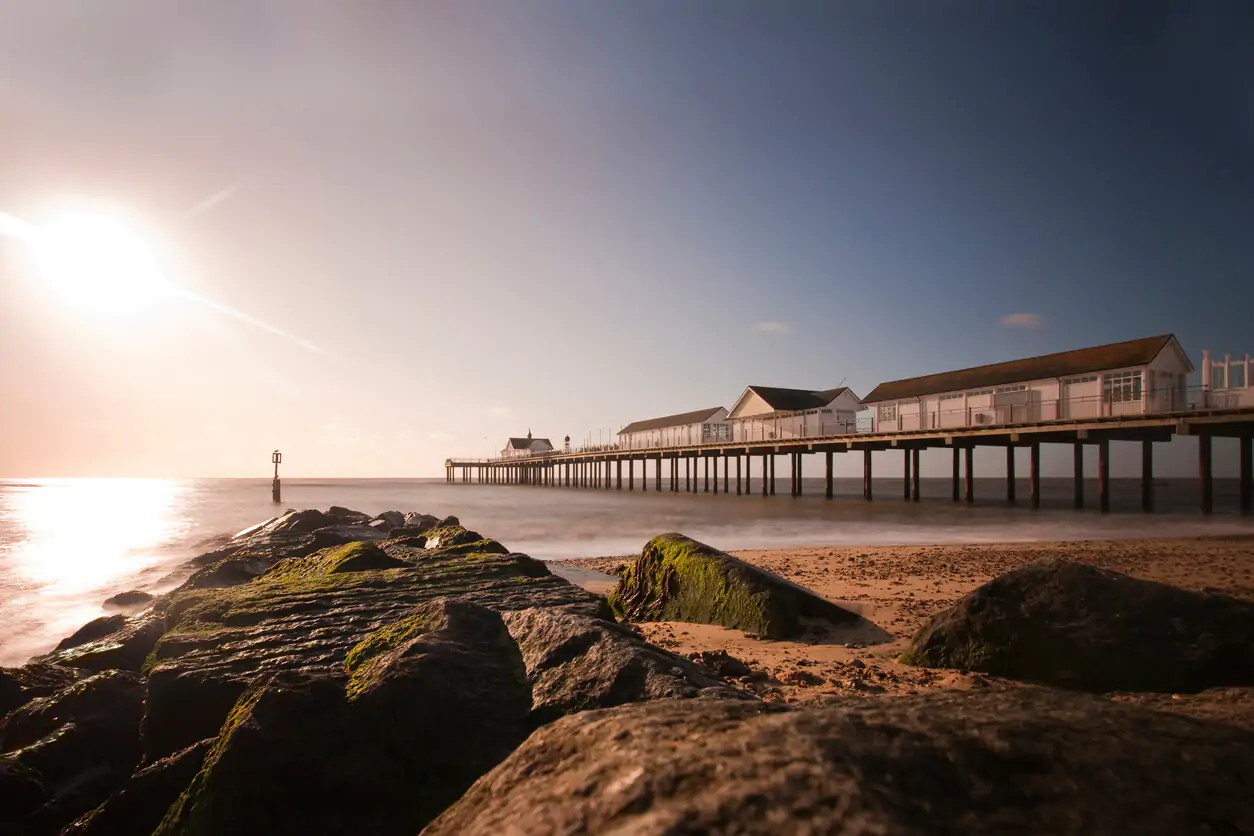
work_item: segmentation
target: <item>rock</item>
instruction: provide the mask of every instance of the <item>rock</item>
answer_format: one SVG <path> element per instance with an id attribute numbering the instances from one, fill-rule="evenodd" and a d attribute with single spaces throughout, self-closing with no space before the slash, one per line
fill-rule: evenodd
<path id="1" fill-rule="evenodd" d="M 423 831 L 427 836 L 472 833 L 947 834 L 1119 834 L 1254 833 L 1254 808 L 1248 801 L 1254 774 L 1254 733 L 1164 713 L 1140 710 L 1083 695 L 1024 687 L 994 692 L 845 699 L 805 710 L 725 700 L 659 701 L 567 716 L 539 731 Z"/>
<path id="2" fill-rule="evenodd" d="M 130 619 L 117 631 L 109 634 L 103 638 L 56 651 L 41 658 L 45 662 L 67 667 L 80 668 L 95 672 L 114 670 L 140 671 L 149 654 L 165 631 L 165 621 L 157 615 L 145 613 Z"/>
<path id="3" fill-rule="evenodd" d="M 403 526 L 407 529 L 417 529 L 416 533 L 420 534 L 429 529 L 435 527 L 439 524 L 439 519 L 431 515 L 412 512 L 408 512 L 404 515 Z"/>
<path id="4" fill-rule="evenodd" d="M 32 662 L 20 667 L 0 668 L 0 719 L 17 708 L 36 698 L 50 695 L 67 687 L 84 676 L 83 672 L 67 667 L 38 662 Z"/>
<path id="5" fill-rule="evenodd" d="M 469 602 L 444 599 L 428 603 L 365 637 L 350 653 L 341 672 L 291 672 L 255 685 L 240 699 L 196 779 L 170 809 L 156 834 L 212 833 L 271 834 L 344 833 L 413 834 L 460 795 L 478 777 L 504 758 L 527 735 L 530 694 L 521 659 L 498 614 Z"/>
<path id="6" fill-rule="evenodd" d="M 391 556 L 373 542 L 356 542 L 323 551 L 310 556 L 285 559 L 274 565 L 266 575 L 267 580 L 285 581 L 304 580 L 352 572 L 370 571 L 409 567 L 411 564 Z"/>
<path id="7" fill-rule="evenodd" d="M 29 810 L 18 819 L 6 816 L 0 827 L 27 834 L 55 833 L 82 814 L 100 804 L 131 773 L 140 756 L 139 731 L 145 689 L 141 678 L 129 672 L 111 671 L 88 677 L 53 695 L 36 699 L 10 713 L 0 724 L 0 752 L 6 752 L 7 770 L 16 770 L 22 776 L 36 776 L 43 794 L 24 806 Z"/>
<path id="8" fill-rule="evenodd" d="M 100 638 L 114 634 L 126 624 L 126 616 L 119 614 L 103 616 L 90 621 L 70 636 L 62 640 L 55 649 L 57 651 L 72 648 Z"/>
<path id="9" fill-rule="evenodd" d="M 564 714 L 646 700 L 677 697 L 695 697 L 704 692 L 736 699 L 744 696 L 718 681 L 687 660 L 651 645 L 613 620 L 607 611 L 602 619 L 581 611 L 553 608 L 534 608 L 506 614 L 505 619 L 509 632 L 521 650 L 531 687 L 536 724 L 549 722 Z"/>
<path id="10" fill-rule="evenodd" d="M 453 515 L 449 515 L 442 519 L 436 521 L 433 527 L 438 528 L 442 528 L 446 527 L 451 528 L 458 528 L 462 527 L 459 518 Z"/>
<path id="11" fill-rule="evenodd" d="M 401 618 L 418 605 L 443 597 L 460 597 L 502 612 L 541 606 L 576 606 L 596 615 L 604 605 L 600 599 L 549 573 L 542 563 L 522 555 L 434 555 L 389 541 L 381 544 L 388 556 L 412 565 L 402 568 L 338 573 L 264 576 L 245 584 L 218 589 L 178 591 L 155 602 L 151 612 L 164 619 L 168 628 L 148 657 L 149 693 L 144 732 L 146 758 L 157 759 L 217 733 L 236 701 L 260 672 L 340 670 L 349 651 L 370 633 Z"/>
<path id="12" fill-rule="evenodd" d="M 112 836 L 116 834 L 149 834 L 159 825 L 171 805 L 189 785 L 200 770 L 206 755 L 214 743 L 215 739 L 207 739 L 170 756 L 143 767 L 132 776 L 121 789 L 114 793 L 101 805 L 77 819 L 61 831 L 62 836 Z"/>
<path id="13" fill-rule="evenodd" d="M 718 677 L 734 679 L 751 675 L 752 671 L 744 662 L 732 656 L 725 650 L 701 651 L 693 655 L 693 661 L 700 666 L 715 673 Z"/>
<path id="14" fill-rule="evenodd" d="M 1222 595 L 1192 592 L 1073 562 L 1057 560 L 1016 569 L 972 591 L 951 608 L 936 615 L 920 629 L 902 660 L 912 664 L 966 670 L 1096 692 L 1123 691 L 1194 692 L 1217 686 L 1254 684 L 1254 604 Z"/>
<path id="15" fill-rule="evenodd" d="M 382 523 L 386 525 L 388 529 L 402 527 L 406 525 L 406 514 L 398 511 L 385 511 L 374 518 L 370 524 L 378 523 Z"/>
<path id="16" fill-rule="evenodd" d="M 47 792 L 37 773 L 33 770 L 18 763 L 16 757 L 0 755 L 0 836 L 19 833 L 30 815 L 40 807 L 46 796 Z"/>
<path id="17" fill-rule="evenodd" d="M 140 609 L 151 603 L 154 598 L 151 594 L 136 590 L 130 590 L 119 593 L 108 598 L 103 603 L 104 608 L 129 610 Z"/>
<path id="18" fill-rule="evenodd" d="M 372 518 L 367 514 L 339 506 L 331 506 L 326 513 L 327 516 L 335 519 L 339 524 L 364 524 L 369 522 Z"/>
<path id="19" fill-rule="evenodd" d="M 637 559 L 622 576 L 608 600 L 618 615 L 634 621 L 683 621 L 721 625 L 776 639 L 794 638 L 805 630 L 801 618 L 822 619 L 835 624 L 857 621 L 858 616 L 789 581 L 680 534 L 669 533 L 652 538 Z"/>

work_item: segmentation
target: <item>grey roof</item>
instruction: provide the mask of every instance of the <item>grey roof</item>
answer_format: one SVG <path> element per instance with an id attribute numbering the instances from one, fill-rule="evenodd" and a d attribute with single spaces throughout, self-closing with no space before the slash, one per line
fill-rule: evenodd
<path id="1" fill-rule="evenodd" d="M 976 367 L 962 370 L 923 376 L 880 384 L 865 399 L 865 403 L 883 402 L 953 391 L 960 391 L 1013 383 L 1047 379 L 1145 365 L 1153 361 L 1162 350 L 1175 340 L 1174 334 L 1163 335 Z"/>
<path id="2" fill-rule="evenodd" d="M 775 411 L 798 411 L 825 407 L 847 390 L 847 386 L 818 391 L 758 386 L 749 386 L 748 389 L 756 394 Z"/>
<path id="3" fill-rule="evenodd" d="M 619 431 L 619 435 L 630 433 L 705 422 L 720 411 L 723 407 L 715 407 L 707 409 L 634 422 L 629 424 Z"/>
<path id="4" fill-rule="evenodd" d="M 550 440 L 546 438 L 515 438 L 511 437 L 508 441 L 507 448 L 511 447 L 514 449 L 524 450 L 529 449 L 535 444 L 542 442 L 552 448 Z"/>

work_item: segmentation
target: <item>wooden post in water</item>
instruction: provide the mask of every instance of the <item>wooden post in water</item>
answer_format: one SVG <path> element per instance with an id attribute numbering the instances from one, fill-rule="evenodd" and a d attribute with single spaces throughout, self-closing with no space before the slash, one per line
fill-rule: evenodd
<path id="1" fill-rule="evenodd" d="M 872 486 L 872 449 L 864 449 L 863 495 L 865 501 L 871 501 L 873 497 Z"/>
<path id="2" fill-rule="evenodd" d="M 1006 451 L 1007 486 L 1006 487 L 1008 504 L 1013 505 L 1017 504 L 1016 465 L 1015 457 L 1016 449 L 1013 444 L 1008 444 Z"/>
<path id="3" fill-rule="evenodd" d="M 721 455 L 723 463 L 723 492 L 725 495 L 729 493 L 729 475 L 730 463 L 724 451 Z"/>
<path id="4" fill-rule="evenodd" d="M 280 451 L 276 449 L 272 454 L 272 462 L 274 465 L 274 475 L 272 485 L 272 501 L 275 503 L 281 503 L 281 484 L 278 472 L 278 467 L 282 460 L 282 456 Z"/>
<path id="5" fill-rule="evenodd" d="M 1213 512 L 1213 484 L 1212 461 L 1212 437 L 1208 434 L 1203 434 L 1198 437 L 1199 445 L 1199 465 L 1201 512 L 1208 515 Z"/>
<path id="6" fill-rule="evenodd" d="M 661 492 L 663 462 L 661 453 L 659 453 L 656 463 L 655 478 L 655 492 Z"/>
<path id="7" fill-rule="evenodd" d="M 960 470 L 961 448 L 955 445 L 952 452 L 952 500 L 956 503 L 961 501 L 960 480 Z"/>
<path id="8" fill-rule="evenodd" d="M 966 471 L 965 490 L 965 502 L 971 505 L 974 501 L 974 445 L 964 447 L 965 455 L 965 467 Z"/>
<path id="9" fill-rule="evenodd" d="M 916 503 L 920 501 L 920 469 L 921 449 L 916 448 L 911 451 L 912 459 L 912 476 L 911 497 L 912 501 Z"/>
<path id="10" fill-rule="evenodd" d="M 1143 512 L 1149 513 L 1154 510 L 1153 460 L 1153 442 L 1146 438 L 1142 443 L 1141 505 Z"/>
<path id="11" fill-rule="evenodd" d="M 909 501 L 911 494 L 911 451 L 908 449 L 903 449 L 903 462 L 904 466 L 903 475 L 904 484 L 903 489 L 903 497 L 905 501 Z"/>
<path id="12" fill-rule="evenodd" d="M 738 452 L 735 457 L 736 465 L 736 491 L 737 495 L 742 495 L 741 455 Z"/>
<path id="13" fill-rule="evenodd" d="M 1098 481 L 1099 509 L 1101 513 L 1110 513 L 1110 453 L 1109 440 L 1104 438 L 1098 442 Z"/>
<path id="14" fill-rule="evenodd" d="M 1030 469 L 1029 479 L 1030 483 L 1030 504 L 1033 509 L 1039 509 L 1041 501 L 1040 492 L 1040 446 L 1039 442 L 1032 442 L 1030 449 L 1030 459 L 1029 463 Z"/>
<path id="15" fill-rule="evenodd" d="M 833 485 L 833 454 L 830 450 L 825 453 L 825 499 L 832 499 L 834 494 Z"/>
<path id="16" fill-rule="evenodd" d="M 771 473 L 770 461 L 771 455 L 764 453 L 762 457 L 762 496 L 766 496 L 770 493 Z"/>
<path id="17" fill-rule="evenodd" d="M 1084 456 L 1083 445 L 1079 440 L 1074 443 L 1073 460 L 1074 482 L 1074 507 L 1077 509 L 1083 509 L 1085 504 L 1084 491 L 1084 473 L 1083 462 Z"/>
<path id="18" fill-rule="evenodd" d="M 770 479 L 769 494 L 773 496 L 776 492 L 776 455 L 774 454 L 769 455 Z"/>
<path id="19" fill-rule="evenodd" d="M 1239 441 L 1239 455 L 1240 491 L 1239 502 L 1240 514 L 1249 515 L 1254 509 L 1254 457 L 1252 457 L 1252 439 L 1248 436 L 1242 436 Z"/>
<path id="20" fill-rule="evenodd" d="M 795 487 L 794 492 L 795 496 L 799 497 L 803 494 L 802 484 L 803 472 L 802 457 L 802 453 L 799 452 L 794 454 L 793 469 L 793 478 Z"/>

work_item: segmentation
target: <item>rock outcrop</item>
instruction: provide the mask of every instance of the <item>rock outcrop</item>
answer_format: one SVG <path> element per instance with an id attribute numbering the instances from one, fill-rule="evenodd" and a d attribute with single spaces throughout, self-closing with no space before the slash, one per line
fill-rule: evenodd
<path id="1" fill-rule="evenodd" d="M 721 625 L 776 639 L 794 638 L 805 631 L 804 619 L 815 619 L 833 624 L 852 623 L 858 616 L 787 580 L 685 536 L 671 533 L 651 538 L 640 555 L 620 576 L 619 584 L 608 600 L 617 614 L 631 621 L 683 621 Z"/>
<path id="2" fill-rule="evenodd" d="M 141 609 L 151 603 L 154 598 L 153 594 L 137 590 L 128 590 L 109 597 L 103 603 L 104 609 L 116 609 L 126 611 Z"/>
<path id="3" fill-rule="evenodd" d="M 1157 834 L 1254 832 L 1254 808 L 1247 802 L 1254 775 L 1254 734 L 1181 717 L 1135 709 L 1083 695 L 1024 687 L 1005 691 L 844 701 L 827 707 L 795 710 L 721 700 L 659 701 L 573 715 L 539 730 L 424 831 L 428 836 L 474 833 L 932 834 Z"/>
<path id="4" fill-rule="evenodd" d="M 17 708 L 36 698 L 50 695 L 67 687 L 84 676 L 82 672 L 68 666 L 40 663 L 30 663 L 24 666 L 12 668 L 0 668 L 0 718 Z"/>
<path id="5" fill-rule="evenodd" d="M 902 660 L 917 665 L 964 669 L 1085 691 L 1142 691 L 1193 692 L 1217 686 L 1254 684 L 1254 604 L 1222 595 L 1193 592 L 1077 563 L 1062 560 L 1032 565 L 1007 573 L 969 593 L 949 609 L 934 616 L 916 635 Z"/>
<path id="6" fill-rule="evenodd" d="M 122 834 L 150 834 L 162 821 L 170 807 L 189 786 L 200 770 L 207 754 L 216 740 L 207 739 L 170 756 L 144 766 L 102 804 L 84 815 L 62 830 L 62 836 L 118 836 Z"/>
<path id="7" fill-rule="evenodd" d="M 706 694 L 735 699 L 748 697 L 731 689 L 687 660 L 652 645 L 616 621 L 590 616 L 585 611 L 560 608 L 532 608 L 506 614 L 505 619 L 510 633 L 521 650 L 530 682 L 537 726 L 551 721 L 562 715 L 591 709 L 664 698 L 688 698 Z"/>
<path id="8" fill-rule="evenodd" d="M 371 633 L 354 647 L 341 670 L 287 672 L 258 682 L 240 698 L 197 777 L 171 808 L 156 834 L 222 833 L 261 834 L 352 833 L 413 834 L 453 801 L 478 777 L 506 756 L 527 735 L 530 692 L 521 658 L 497 613 L 475 604 L 444 599 L 428 603 Z"/>

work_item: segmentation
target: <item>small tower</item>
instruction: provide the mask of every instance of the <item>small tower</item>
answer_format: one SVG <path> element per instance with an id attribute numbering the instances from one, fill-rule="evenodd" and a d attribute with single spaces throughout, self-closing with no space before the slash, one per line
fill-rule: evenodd
<path id="1" fill-rule="evenodd" d="M 564 441 L 565 442 L 564 451 L 566 453 L 571 453 L 570 440 L 571 440 L 569 435 L 566 435 Z"/>
<path id="2" fill-rule="evenodd" d="M 529 428 L 526 437 L 529 442 L 532 440 L 532 433 Z"/>

